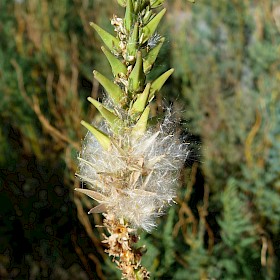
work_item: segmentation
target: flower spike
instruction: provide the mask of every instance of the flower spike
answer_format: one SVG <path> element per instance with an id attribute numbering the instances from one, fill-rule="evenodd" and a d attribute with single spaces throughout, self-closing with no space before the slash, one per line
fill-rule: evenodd
<path id="1" fill-rule="evenodd" d="M 87 183 L 90 189 L 74 189 L 79 192 L 86 195 L 99 203 L 90 209 L 88 213 L 103 213 L 104 217 L 103 224 L 110 234 L 103 242 L 108 244 L 107 251 L 122 273 L 122 279 L 136 280 L 146 280 L 150 278 L 149 273 L 141 264 L 142 249 L 135 246 L 137 239 L 137 228 L 150 232 L 156 225 L 156 219 L 174 199 L 181 169 L 188 153 L 187 145 L 183 144 L 176 133 L 169 115 L 157 126 L 150 122 L 151 101 L 175 69 L 170 69 L 149 83 L 147 74 L 152 70 L 164 41 L 156 31 L 166 11 L 165 8 L 157 13 L 157 8 L 163 4 L 165 0 L 117 0 L 118 4 L 126 9 L 123 19 L 114 15 L 111 23 L 116 33 L 115 37 L 94 23 L 90 23 L 106 45 L 101 48 L 109 63 L 115 80 L 109 79 L 97 71 L 93 72 L 95 78 L 103 87 L 107 94 L 102 103 L 90 97 L 88 101 L 95 106 L 104 119 L 96 127 L 84 121 L 80 123 L 89 130 L 79 157 L 79 171 L 77 175 L 83 182 Z"/>

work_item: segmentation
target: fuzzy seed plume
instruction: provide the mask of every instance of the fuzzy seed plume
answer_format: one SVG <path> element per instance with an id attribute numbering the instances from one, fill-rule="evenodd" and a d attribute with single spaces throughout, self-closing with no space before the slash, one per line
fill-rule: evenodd
<path id="1" fill-rule="evenodd" d="M 85 137 L 82 151 L 79 158 L 79 169 L 77 176 L 87 185 L 87 189 L 76 189 L 97 201 L 100 204 L 90 210 L 90 213 L 99 212 L 112 213 L 118 218 L 123 219 L 130 223 L 134 228 L 141 228 L 149 232 L 156 226 L 156 218 L 164 213 L 165 208 L 172 203 L 176 195 L 176 189 L 178 185 L 178 179 L 180 170 L 188 154 L 188 145 L 181 142 L 174 128 L 174 122 L 170 121 L 170 116 L 168 116 L 157 130 L 153 129 L 149 129 L 143 134 L 137 137 L 131 132 L 133 128 L 126 129 L 121 135 L 115 136 L 105 125 L 99 128 L 110 135 L 112 144 L 109 150 L 104 149 L 90 132 Z"/>

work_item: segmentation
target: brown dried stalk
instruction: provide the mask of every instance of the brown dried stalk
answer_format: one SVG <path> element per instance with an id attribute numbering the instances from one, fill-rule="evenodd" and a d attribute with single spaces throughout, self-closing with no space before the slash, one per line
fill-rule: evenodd
<path id="1" fill-rule="evenodd" d="M 106 243 L 109 247 L 104 251 L 110 255 L 108 256 L 113 256 L 113 262 L 115 262 L 122 273 L 122 278 L 130 280 L 141 279 L 145 280 L 150 278 L 149 273 L 141 264 L 141 257 L 145 251 L 145 247 L 135 248 L 135 243 L 137 243 L 139 239 L 135 229 L 130 228 L 126 222 L 122 219 L 116 219 L 113 214 L 104 214 L 105 218 L 103 222 L 104 226 L 106 227 L 110 235 L 108 236 L 104 235 L 105 239 L 102 243 Z"/>

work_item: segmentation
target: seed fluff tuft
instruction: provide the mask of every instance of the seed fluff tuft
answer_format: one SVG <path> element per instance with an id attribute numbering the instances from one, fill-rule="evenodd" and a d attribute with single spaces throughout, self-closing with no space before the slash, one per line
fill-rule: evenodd
<path id="1" fill-rule="evenodd" d="M 91 209 L 88 213 L 97 213 L 101 212 L 112 213 L 117 217 L 125 220 L 131 223 L 134 228 L 141 228 L 149 232 L 156 226 L 156 218 L 164 213 L 164 209 L 171 204 L 176 196 L 176 189 L 178 185 L 178 176 L 184 162 L 188 154 L 188 144 L 181 142 L 174 128 L 174 122 L 170 120 L 170 115 L 165 118 L 158 131 L 154 129 L 149 129 L 141 136 L 136 137 L 132 132 L 133 127 L 129 128 L 121 135 L 116 136 L 111 133 L 111 139 L 112 144 L 109 150 L 104 150 L 92 134 L 88 133 L 85 138 L 82 151 L 79 158 L 79 171 L 77 175 L 81 180 L 87 184 L 88 189 L 76 189 L 97 201 L 99 205 Z M 110 134 L 107 127 L 101 125 L 100 129 Z"/>

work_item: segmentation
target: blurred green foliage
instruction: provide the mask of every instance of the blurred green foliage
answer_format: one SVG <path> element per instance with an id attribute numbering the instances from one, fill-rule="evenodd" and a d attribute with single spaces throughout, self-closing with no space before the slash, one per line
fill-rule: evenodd
<path id="1" fill-rule="evenodd" d="M 280 273 L 280 54 L 279 46 L 280 4 L 272 0 L 197 1 L 194 6 L 183 0 L 171 0 L 167 2 L 168 12 L 161 31 L 168 39 L 154 74 L 172 65 L 176 70 L 163 92 L 165 103 L 172 103 L 188 133 L 190 142 L 198 143 L 182 175 L 183 184 L 178 196 L 177 205 L 170 209 L 168 215 L 160 219 L 158 228 L 151 235 L 143 234 L 140 242 L 146 245 L 148 250 L 142 262 L 152 272 L 152 279 L 277 279 Z M 101 216 L 88 217 L 85 213 L 90 206 L 89 201 L 73 194 L 72 188 L 79 183 L 75 178 L 76 159 L 85 130 L 80 127 L 80 119 L 94 117 L 95 112 L 86 105 L 86 96 L 102 97 L 103 92 L 92 78 L 92 69 L 110 70 L 105 59 L 100 59 L 100 41 L 87 22 L 94 21 L 110 31 L 109 17 L 120 12 L 115 1 L 87 0 L 20 0 L 2 0 L 0 4 L 0 115 L 1 119 L 0 136 L 0 206 L 0 279 L 119 279 L 119 274 L 102 253 L 102 229 L 94 228 L 94 224 L 100 224 Z"/>

